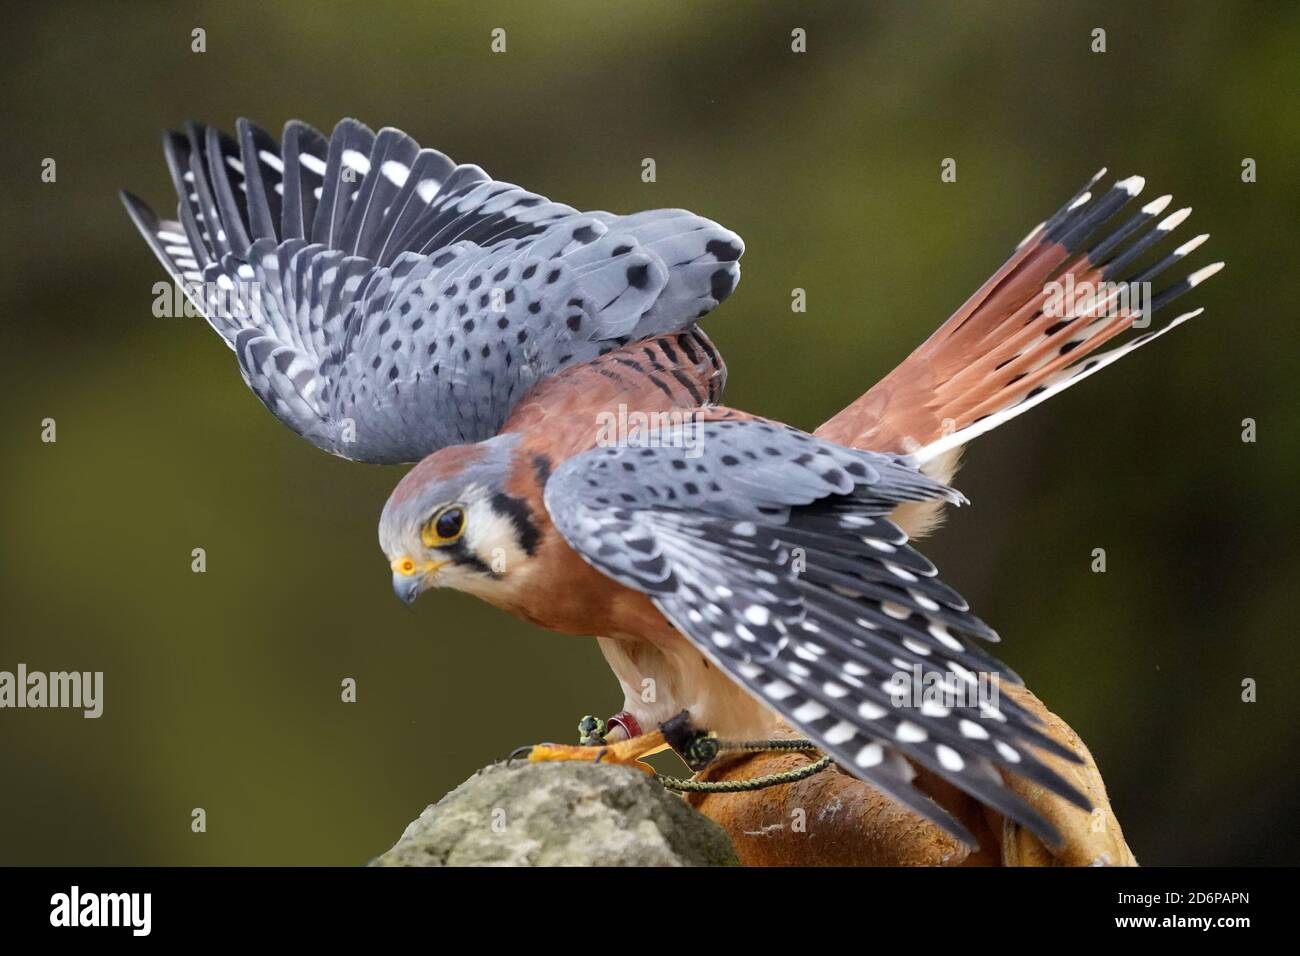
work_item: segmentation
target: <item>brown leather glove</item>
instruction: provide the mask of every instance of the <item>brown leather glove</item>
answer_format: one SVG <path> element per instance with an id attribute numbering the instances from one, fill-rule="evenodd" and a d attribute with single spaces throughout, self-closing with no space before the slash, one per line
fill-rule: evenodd
<path id="1" fill-rule="evenodd" d="M 1084 758 L 1077 766 L 1046 753 L 1039 756 L 1087 796 L 1095 808 L 1088 814 L 1042 787 L 1005 773 L 1006 784 L 1056 826 L 1064 841 L 1055 849 L 939 778 L 919 768 L 914 784 L 962 822 L 978 839 L 981 847 L 974 851 L 920 817 L 836 767 L 794 783 L 752 792 L 724 794 L 687 793 L 686 800 L 728 830 L 741 863 L 754 866 L 885 865 L 976 866 L 1137 865 L 1108 801 L 1105 786 L 1091 754 L 1075 732 L 1025 688 L 1004 686 L 1002 690 L 1044 719 L 1049 734 Z M 770 752 L 736 757 L 707 768 L 694 779 L 729 780 L 793 770 L 817 758 L 806 754 Z M 799 736 L 787 728 L 780 736 Z"/>

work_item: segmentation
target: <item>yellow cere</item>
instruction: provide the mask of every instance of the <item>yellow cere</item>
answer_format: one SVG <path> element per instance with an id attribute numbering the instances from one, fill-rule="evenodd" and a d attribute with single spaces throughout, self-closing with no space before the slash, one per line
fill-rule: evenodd
<path id="1" fill-rule="evenodd" d="M 393 571 L 404 576 L 411 576 L 417 573 L 430 573 L 438 569 L 448 562 L 442 561 L 435 561 L 417 562 L 409 557 L 402 557 L 393 560 L 390 565 Z"/>

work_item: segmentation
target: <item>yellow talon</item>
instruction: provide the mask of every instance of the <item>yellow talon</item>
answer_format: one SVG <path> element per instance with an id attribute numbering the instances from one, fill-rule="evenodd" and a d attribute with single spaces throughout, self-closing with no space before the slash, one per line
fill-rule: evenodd
<path id="1" fill-rule="evenodd" d="M 528 762 L 565 761 L 581 761 L 631 766 L 653 775 L 654 769 L 639 758 L 661 751 L 668 746 L 661 732 L 656 731 L 634 738 L 602 746 L 566 745 L 548 743 L 533 746 L 527 756 Z"/>

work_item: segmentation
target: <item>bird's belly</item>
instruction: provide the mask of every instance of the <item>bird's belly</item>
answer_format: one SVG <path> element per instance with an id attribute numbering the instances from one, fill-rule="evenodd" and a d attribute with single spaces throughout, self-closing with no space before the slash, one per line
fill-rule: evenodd
<path id="1" fill-rule="evenodd" d="M 641 637 L 599 637 L 598 645 L 625 692 L 624 709 L 632 713 L 647 733 L 685 709 L 696 727 L 711 731 L 725 739 L 744 739 L 770 736 L 778 721 L 778 715 L 757 700 L 702 655 L 689 641 L 669 628 L 652 639 Z"/>
<path id="2" fill-rule="evenodd" d="M 478 595 L 517 616 L 550 630 L 577 635 L 598 633 L 598 644 L 625 693 L 624 710 L 632 713 L 647 733 L 686 709 L 695 725 L 729 739 L 769 736 L 778 719 L 776 714 L 735 683 L 668 622 L 648 596 L 605 577 L 576 555 L 566 544 L 548 551 L 522 574 L 512 575 L 509 589 Z"/>

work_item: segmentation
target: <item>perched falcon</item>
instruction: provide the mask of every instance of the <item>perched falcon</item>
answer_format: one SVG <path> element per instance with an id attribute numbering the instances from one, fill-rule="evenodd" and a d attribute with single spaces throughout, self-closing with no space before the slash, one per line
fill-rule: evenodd
<path id="1" fill-rule="evenodd" d="M 1163 196 L 1120 215 L 1144 186 L 1134 175 L 1093 196 L 1100 174 L 1022 242 L 995 275 L 893 372 L 812 434 L 720 405 L 726 367 L 697 322 L 734 291 L 744 244 L 726 228 L 686 211 L 580 212 L 451 160 L 391 127 L 377 133 L 348 118 L 327 136 L 295 120 L 279 140 L 241 120 L 235 138 L 196 124 L 163 139 L 179 202 L 174 220 L 161 220 L 128 193 L 125 207 L 156 255 L 231 348 L 247 384 L 279 419 L 324 451 L 362 462 L 417 462 L 384 506 L 378 535 L 403 601 L 434 587 L 459 588 L 551 631 L 595 635 L 626 696 L 608 747 L 538 746 L 534 758 L 634 760 L 665 745 L 661 726 L 679 715 L 724 739 L 766 739 L 782 717 L 854 775 L 969 843 L 969 831 L 909 783 L 917 766 L 939 776 L 1050 842 L 1056 835 L 1046 817 L 1002 781 L 1011 772 L 1085 808 L 1089 802 L 1039 756 L 1071 756 L 1013 696 L 975 697 L 984 677 L 1019 680 L 982 648 L 997 636 L 908 542 L 962 495 L 947 486 L 963 445 L 1199 313 L 1187 311 L 1106 352 L 1099 349 L 1220 269 L 1219 262 L 1142 293 L 1207 237 L 1201 235 L 1160 256 L 1148 255 L 1188 215 Z M 914 677 L 952 689 L 956 701 L 900 700 L 900 687 Z"/>

